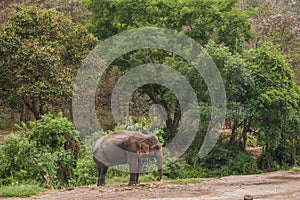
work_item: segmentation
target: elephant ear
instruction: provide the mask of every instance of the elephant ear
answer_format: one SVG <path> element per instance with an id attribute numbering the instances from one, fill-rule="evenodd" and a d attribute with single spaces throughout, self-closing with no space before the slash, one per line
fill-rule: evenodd
<path id="1" fill-rule="evenodd" d="M 154 151 L 159 149 L 160 147 L 161 149 L 161 144 L 160 144 L 158 139 L 156 135 L 152 135 L 149 140 L 151 142 L 150 145 L 151 143 L 150 147 L 150 151 Z"/>
<path id="2" fill-rule="evenodd" d="M 138 147 L 137 150 L 137 154 L 141 154 L 139 155 L 145 154 L 149 154 L 150 152 L 150 148 L 149 144 L 148 144 L 146 139 L 139 141 L 137 147 Z"/>

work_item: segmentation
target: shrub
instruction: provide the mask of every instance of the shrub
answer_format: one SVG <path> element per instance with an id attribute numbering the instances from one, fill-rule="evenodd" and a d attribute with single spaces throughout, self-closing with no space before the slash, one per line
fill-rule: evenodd
<path id="1" fill-rule="evenodd" d="M 249 174 L 254 174 L 259 172 L 257 165 L 254 159 L 251 154 L 244 150 L 234 147 L 226 147 L 226 145 L 219 142 L 209 154 L 201 160 L 198 163 L 199 168 L 205 172 L 207 177 L 222 176 L 230 175 Z"/>
<path id="2" fill-rule="evenodd" d="M 91 154 L 88 152 L 87 151 L 84 155 L 80 155 L 79 159 L 78 159 L 76 168 L 74 172 L 74 175 L 73 184 L 77 186 L 84 185 L 91 185 L 96 184 L 98 175 L 98 170 L 97 172 L 96 166 Z"/>
<path id="3" fill-rule="evenodd" d="M 258 146 L 257 142 L 257 138 L 247 138 L 246 144 L 248 145 L 246 146 L 253 147 L 257 147 Z"/>
<path id="4" fill-rule="evenodd" d="M 125 130 L 135 131 L 139 131 L 143 133 L 147 134 L 151 131 L 149 131 L 150 121 L 148 118 L 143 118 L 139 121 L 141 122 L 134 122 L 134 120 L 130 117 L 126 118 L 126 119 L 124 124 L 117 124 L 114 129 L 114 131 Z M 158 139 L 159 139 L 160 143 L 164 145 L 165 141 L 163 137 L 164 133 L 165 132 L 161 129 L 156 128 L 150 132 L 154 133 L 153 134 L 157 135 Z"/>
<path id="5" fill-rule="evenodd" d="M 73 156 L 76 157 L 79 151 L 79 135 L 72 123 L 63 117 L 62 113 L 59 113 L 57 117 L 52 114 L 43 115 L 40 120 L 36 121 L 29 122 L 28 127 L 24 122 L 20 128 L 24 131 L 30 141 L 35 141 L 38 148 L 45 148 L 51 152 L 54 152 L 58 150 L 70 150 Z"/>
<path id="6" fill-rule="evenodd" d="M 0 148 L 0 160 L 3 162 L 0 162 L 0 177 L 1 185 L 6 185 L 14 183 L 23 182 L 23 180 L 26 180 L 33 176 L 39 177 L 36 173 L 36 171 L 34 168 L 36 162 L 32 155 L 37 151 L 36 146 L 34 142 L 30 143 L 28 139 L 25 134 L 12 134 L 14 135 L 5 136 L 3 139 L 3 144 Z"/>
<path id="7" fill-rule="evenodd" d="M 265 152 L 261 154 L 260 154 L 257 160 L 258 167 L 261 169 L 268 171 L 274 171 L 279 169 L 279 165 L 275 159 L 274 161 L 274 159 L 270 153 L 271 152 Z"/>
<path id="8" fill-rule="evenodd" d="M 4 137 L 4 141 L 2 146 L 0 146 L 0 157 L 4 162 L 0 162 L 0 185 L 10 185 L 16 183 L 29 183 L 33 181 L 37 182 L 41 184 L 45 183 L 44 175 L 48 174 L 50 176 L 52 187 L 58 188 L 59 187 L 67 186 L 69 181 L 73 177 L 74 169 L 76 168 L 76 164 L 79 148 L 79 137 L 78 133 L 70 122 L 60 114 L 56 117 L 51 114 L 42 116 L 41 120 L 34 122 L 30 122 L 29 125 L 23 124 L 20 127 L 22 131 L 20 133 Z"/>

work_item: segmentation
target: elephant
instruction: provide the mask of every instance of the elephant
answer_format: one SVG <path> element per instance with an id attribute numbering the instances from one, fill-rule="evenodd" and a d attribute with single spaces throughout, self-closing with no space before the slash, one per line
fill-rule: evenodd
<path id="1" fill-rule="evenodd" d="M 163 159 L 162 147 L 156 135 L 152 134 L 144 134 L 140 132 L 136 131 L 119 131 L 100 137 L 93 145 L 91 151 L 94 160 L 98 171 L 98 177 L 97 186 L 105 185 L 105 178 L 108 167 L 123 164 L 129 164 L 130 176 L 129 185 L 138 184 L 139 173 L 141 168 L 141 162 L 142 158 L 147 157 L 154 157 L 157 159 L 158 173 L 157 181 L 160 181 L 162 178 L 162 157 Z"/>

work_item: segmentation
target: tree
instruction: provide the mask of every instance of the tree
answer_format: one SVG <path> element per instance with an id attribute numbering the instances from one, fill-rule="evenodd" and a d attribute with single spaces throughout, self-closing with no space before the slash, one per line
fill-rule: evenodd
<path id="1" fill-rule="evenodd" d="M 82 4 L 82 0 L 71 0 L 67 1 L 63 0 L 2 0 L 0 3 L 0 24 L 7 22 L 9 15 L 13 10 L 13 8 L 12 8 L 14 4 L 21 4 L 25 6 L 32 6 L 34 5 L 40 7 L 38 8 L 53 9 L 63 13 L 71 18 L 73 22 L 80 22 L 84 20 L 84 16 L 88 14 L 86 10 Z"/>
<path id="2" fill-rule="evenodd" d="M 300 93 L 299 88 L 293 79 L 294 73 L 292 68 L 281 51 L 279 47 L 271 43 L 266 43 L 256 50 L 245 51 L 241 54 L 235 53 L 231 53 L 228 48 L 218 46 L 211 41 L 205 48 L 212 57 L 221 72 L 224 82 L 227 96 L 228 106 L 227 118 L 231 119 L 233 123 L 229 142 L 230 146 L 236 144 L 245 149 L 247 138 L 249 134 L 257 136 L 260 143 L 264 147 L 266 152 L 271 151 L 273 152 L 288 146 L 295 146 L 290 151 L 294 152 L 294 157 L 296 157 L 295 148 L 299 143 L 299 138 L 296 136 L 299 114 L 298 110 Z M 274 152 L 274 159 L 277 159 Z"/>
<path id="3" fill-rule="evenodd" d="M 1 85 L 1 95 L 6 98 L 12 108 L 19 108 L 24 104 L 31 111 L 36 119 L 40 119 L 40 116 L 46 112 L 53 111 L 58 104 L 61 110 L 64 106 L 67 110 L 70 106 L 70 100 L 72 88 L 72 84 L 77 70 L 80 66 L 81 60 L 95 45 L 97 41 L 82 25 L 76 24 L 64 15 L 56 11 L 44 9 L 40 10 L 35 7 L 26 8 L 17 6 L 9 21 L 1 26 L 0 35 L 1 56 L 0 61 L 1 66 L 0 70 L 3 75 L 0 79 Z"/>
<path id="4" fill-rule="evenodd" d="M 221 46 L 214 43 L 211 41 L 204 47 L 212 57 L 221 72 L 224 83 L 226 89 L 227 103 L 227 118 L 231 123 L 231 133 L 230 138 L 229 145 L 233 145 L 236 143 L 241 149 L 245 149 L 246 142 L 247 138 L 247 133 L 251 131 L 251 123 L 253 116 L 253 108 L 251 103 L 255 97 L 255 89 L 254 91 L 255 79 L 251 75 L 252 71 L 248 60 L 242 54 L 236 53 L 232 53 L 228 47 Z"/>
<path id="5" fill-rule="evenodd" d="M 115 0 L 111 1 L 101 0 L 86 0 L 85 5 L 93 14 L 91 19 L 89 29 L 101 40 L 123 31 L 134 28 L 148 26 L 163 27 L 183 31 L 204 46 L 210 39 L 214 39 L 218 43 L 223 43 L 229 46 L 232 51 L 240 51 L 243 43 L 251 38 L 250 24 L 248 20 L 250 12 L 242 12 L 235 8 L 236 0 L 226 1 L 211 0 L 199 1 L 175 1 L 167 0 L 163 1 L 153 0 L 144 2 L 132 0 Z M 208 102 L 208 92 L 203 80 L 197 71 L 188 63 L 176 55 L 172 55 L 168 52 L 152 49 L 146 49 L 133 52 L 125 55 L 113 63 L 125 72 L 131 67 L 146 63 L 163 63 L 173 67 L 187 77 L 189 81 L 193 82 L 191 85 L 196 88 L 199 98 L 205 102 Z M 153 103 L 157 103 L 162 104 L 168 113 L 167 128 L 169 131 L 174 133 L 178 129 L 181 114 L 180 107 L 174 94 L 166 88 L 155 84 L 149 84 L 139 89 L 139 92 L 149 97 Z M 202 94 L 205 89 L 205 95 Z"/>
<path id="6" fill-rule="evenodd" d="M 286 62 L 286 58 L 280 51 L 279 46 L 270 43 L 266 43 L 256 50 L 249 51 L 247 56 L 251 64 L 251 73 L 255 81 L 255 95 L 252 101 L 252 106 L 254 109 L 252 124 L 251 128 L 254 134 L 258 136 L 258 140 L 264 148 L 264 153 L 260 161 L 260 165 L 261 167 L 270 169 L 274 167 L 274 161 L 280 165 L 293 165 L 299 163 L 299 153 L 297 150 L 300 141 L 297 133 L 299 130 L 299 113 L 300 89 L 293 79 L 294 74 L 291 65 Z"/>
<path id="7" fill-rule="evenodd" d="M 253 0 L 246 0 L 248 1 L 241 0 L 239 3 L 242 10 L 245 9 L 249 9 L 249 7 L 255 8 L 257 12 L 255 16 L 251 17 L 252 26 L 255 34 L 255 37 L 247 44 L 248 48 L 259 48 L 263 43 L 267 42 L 271 42 L 279 45 L 281 50 L 286 56 L 289 61 L 292 65 L 296 74 L 295 78 L 299 85 L 300 82 L 300 71 L 299 67 L 300 49 L 299 50 L 300 42 L 299 5 L 299 1 L 289 0 L 280 0 L 275 1 L 265 0 L 261 1 Z"/>
<path id="8" fill-rule="evenodd" d="M 252 36 L 250 27 L 251 25 L 248 19 L 252 12 L 246 11 L 241 11 L 235 7 L 236 0 L 223 1 L 219 0 L 206 0 L 196 1 L 192 0 L 184 1 L 178 1 L 166 0 L 162 1 L 156 0 L 144 1 L 126 0 L 86 0 L 85 4 L 89 10 L 93 13 L 90 24 L 90 30 L 100 39 L 104 39 L 123 31 L 134 28 L 146 26 L 164 27 L 181 31 L 186 31 L 186 34 L 198 41 L 201 45 L 205 45 L 210 39 L 214 39 L 219 43 L 224 43 L 233 50 L 241 50 L 244 42 L 249 40 Z"/>

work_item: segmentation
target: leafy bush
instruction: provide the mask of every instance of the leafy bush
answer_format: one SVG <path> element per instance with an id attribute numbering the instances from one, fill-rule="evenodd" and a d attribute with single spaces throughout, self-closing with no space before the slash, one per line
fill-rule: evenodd
<path id="1" fill-rule="evenodd" d="M 257 142 L 257 138 L 247 138 L 246 145 L 250 147 L 257 147 L 258 146 Z"/>
<path id="2" fill-rule="evenodd" d="M 20 128 L 24 131 L 30 141 L 35 141 L 38 148 L 44 148 L 52 152 L 59 150 L 70 150 L 73 156 L 76 157 L 79 151 L 79 137 L 78 133 L 72 123 L 63 117 L 62 113 L 59 113 L 57 117 L 52 114 L 49 114 L 42 116 L 41 120 L 29 122 L 28 127 L 24 122 Z"/>
<path id="3" fill-rule="evenodd" d="M 3 144 L 0 148 L 0 160 L 2 161 L 0 164 L 0 177 L 1 185 L 5 185 L 19 182 L 22 180 L 29 180 L 27 179 L 33 176 L 36 176 L 36 178 L 41 178 L 36 174 L 35 164 L 35 160 L 32 156 L 33 152 L 36 152 L 35 143 L 30 143 L 28 139 L 25 134 L 20 134 L 18 135 L 13 135 L 5 136 L 3 139 L 4 146 Z"/>
<path id="4" fill-rule="evenodd" d="M 268 171 L 273 171 L 281 169 L 287 169 L 293 166 L 299 166 L 300 162 L 300 137 L 292 139 L 288 139 L 282 138 L 280 143 L 279 144 L 276 148 L 264 148 L 264 152 L 258 157 L 257 161 L 259 168 Z"/>
<path id="5" fill-rule="evenodd" d="M 117 126 L 115 126 L 114 131 L 126 130 L 135 131 L 139 131 L 143 133 L 147 133 L 148 131 L 147 127 L 148 127 L 150 122 L 145 118 L 142 118 L 142 119 L 139 123 L 135 122 L 134 121 L 132 117 L 127 117 L 124 124 L 117 124 Z"/>
<path id="6" fill-rule="evenodd" d="M 165 176 L 170 179 L 185 178 L 189 177 L 188 176 L 186 173 L 188 166 L 185 162 L 176 161 L 165 165 L 164 169 L 163 167 L 163 172 L 164 176 Z"/>
<path id="7" fill-rule="evenodd" d="M 75 186 L 84 185 L 91 185 L 96 184 L 98 175 L 98 171 L 97 171 L 95 163 L 90 153 L 89 152 L 85 152 L 85 154 L 80 156 L 77 162 L 77 164 L 76 168 L 74 172 L 74 177 L 72 181 Z"/>
<path id="8" fill-rule="evenodd" d="M 4 137 L 4 141 L 2 146 L 0 146 L 0 159 L 4 161 L 0 163 L 0 185 L 9 185 L 17 183 L 29 183 L 33 181 L 43 184 L 46 182 L 44 177 L 47 173 L 50 177 L 52 187 L 58 188 L 59 187 L 67 186 L 69 181 L 72 177 L 76 167 L 76 163 L 79 150 L 79 137 L 78 133 L 70 122 L 60 114 L 56 117 L 51 114 L 42 116 L 41 120 L 34 122 L 30 122 L 29 125 L 23 124 L 21 126 L 22 131 L 20 133 Z"/>
<path id="9" fill-rule="evenodd" d="M 290 169 L 293 171 L 300 172 L 300 166 L 296 166 Z"/>
<path id="10" fill-rule="evenodd" d="M 257 160 L 257 164 L 259 168 L 267 171 L 273 171 L 278 170 L 280 166 L 279 165 L 275 159 L 274 161 L 274 159 L 269 152 L 265 152 L 260 155 L 259 156 Z"/>
<path id="11" fill-rule="evenodd" d="M 143 133 L 148 134 L 149 133 L 150 121 L 148 118 L 143 118 L 139 121 L 141 122 L 134 122 L 133 118 L 131 117 L 126 118 L 126 119 L 124 124 L 117 124 L 117 126 L 115 126 L 114 131 L 126 130 L 135 131 L 139 131 Z M 156 128 L 150 132 L 154 133 L 153 134 L 157 135 L 158 139 L 159 139 L 160 143 L 164 145 L 165 141 L 163 137 L 164 133 L 165 132 L 161 129 Z"/>
<path id="12" fill-rule="evenodd" d="M 198 163 L 199 168 L 203 170 L 207 177 L 222 176 L 230 175 L 249 174 L 254 174 L 259 172 L 257 165 L 254 159 L 251 154 L 244 150 L 234 147 L 226 147 L 226 145 L 219 142 L 209 154 L 201 160 Z"/>

